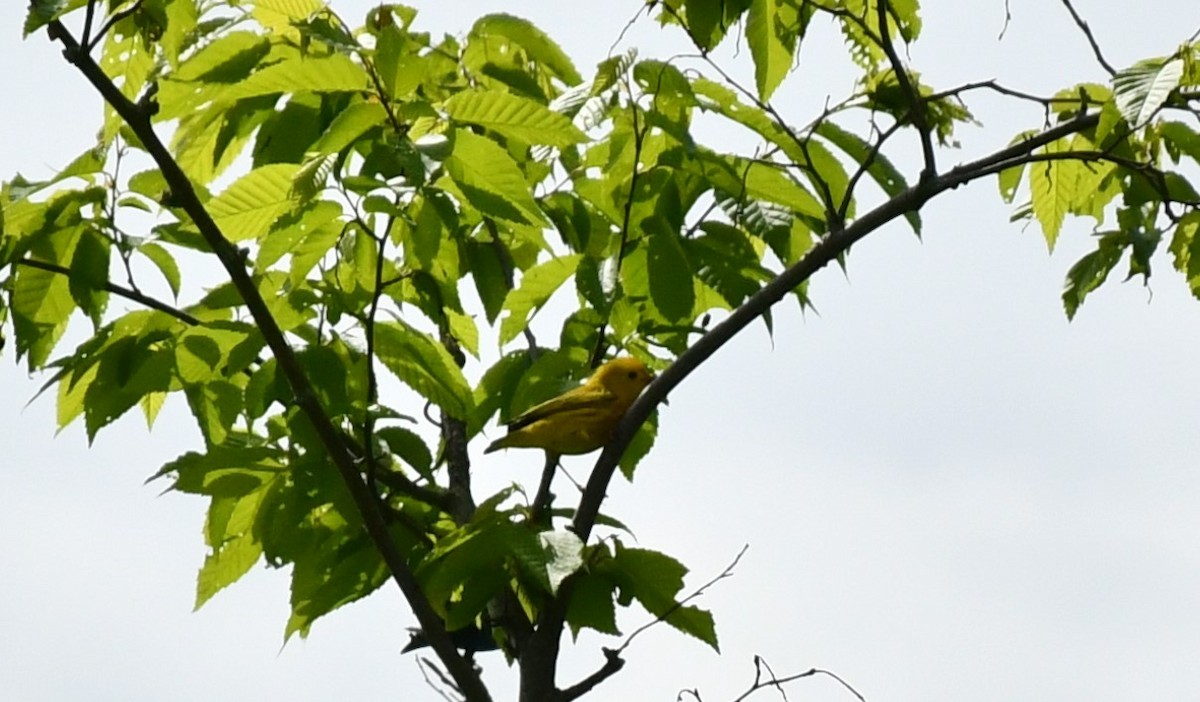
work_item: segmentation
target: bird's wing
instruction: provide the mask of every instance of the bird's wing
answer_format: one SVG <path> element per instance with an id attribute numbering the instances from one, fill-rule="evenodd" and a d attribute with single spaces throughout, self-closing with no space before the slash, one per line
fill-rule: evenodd
<path id="1" fill-rule="evenodd" d="M 551 416 L 573 411 L 608 407 L 617 398 L 614 394 L 602 387 L 584 385 L 534 406 L 509 422 L 506 427 L 511 432 Z"/>

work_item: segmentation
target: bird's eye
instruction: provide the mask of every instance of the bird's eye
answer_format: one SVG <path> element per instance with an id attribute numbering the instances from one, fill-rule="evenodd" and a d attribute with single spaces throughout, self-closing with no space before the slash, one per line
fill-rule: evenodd
<path id="1" fill-rule="evenodd" d="M 629 371 L 627 375 L 628 375 L 628 378 L 632 380 L 637 378 L 637 372 L 635 371 Z"/>

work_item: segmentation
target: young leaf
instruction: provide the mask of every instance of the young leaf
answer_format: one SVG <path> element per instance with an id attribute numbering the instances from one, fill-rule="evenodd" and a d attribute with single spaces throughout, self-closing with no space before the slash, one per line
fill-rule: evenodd
<path id="1" fill-rule="evenodd" d="M 1181 59 L 1153 59 L 1139 62 L 1133 66 L 1117 73 L 1113 79 L 1114 100 L 1118 109 L 1127 122 L 1135 129 L 1147 123 L 1167 100 L 1173 90 L 1177 88 L 1183 75 L 1184 63 Z"/>
<path id="2" fill-rule="evenodd" d="M 1080 166 L 1078 162 L 1063 160 L 1047 160 L 1030 164 L 1030 185 L 1033 212 L 1042 226 L 1043 232 L 1049 248 L 1052 251 L 1065 217 L 1078 193 L 1078 173 Z M 1064 138 L 1046 145 L 1039 153 L 1051 155 L 1069 151 L 1069 142 Z"/>

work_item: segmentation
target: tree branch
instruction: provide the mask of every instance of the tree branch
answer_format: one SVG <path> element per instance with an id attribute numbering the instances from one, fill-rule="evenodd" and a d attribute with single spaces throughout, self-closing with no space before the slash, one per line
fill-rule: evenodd
<path id="1" fill-rule="evenodd" d="M 118 285 L 107 281 L 102 287 L 108 292 L 130 300 L 144 306 L 167 314 L 191 326 L 197 326 L 203 324 L 200 320 L 189 314 L 166 303 L 135 290 Z M 70 276 L 70 270 L 61 265 L 29 258 L 24 258 L 13 262 L 17 265 Z"/>
<path id="2" fill-rule="evenodd" d="M 1096 126 L 1099 114 L 1087 114 L 1053 127 L 1025 140 L 916 184 L 861 216 L 841 231 L 832 233 L 813 247 L 801 260 L 777 276 L 701 337 L 656 378 L 633 404 L 617 426 L 613 439 L 604 449 L 597 460 L 579 504 L 572 527 L 585 542 L 590 535 L 608 486 L 620 459 L 637 429 L 672 390 L 698 367 L 738 333 L 816 272 L 848 250 L 852 245 L 889 222 L 923 206 L 932 197 L 992 173 L 988 169 L 1004 163 L 1063 137 Z"/>
<path id="3" fill-rule="evenodd" d="M 578 683 L 561 691 L 556 698 L 556 702 L 571 702 L 589 692 L 605 680 L 620 671 L 625 664 L 618 651 L 605 648 L 603 650 L 606 660 L 602 667 Z"/>
<path id="4" fill-rule="evenodd" d="M 890 12 L 890 3 L 885 0 L 877 0 L 878 23 L 880 28 L 880 45 L 888 57 L 901 89 L 908 98 L 911 108 L 910 112 L 914 126 L 918 131 L 921 142 L 924 166 L 921 175 L 922 179 L 932 177 L 937 173 L 937 168 L 932 140 L 932 131 L 928 123 L 924 100 L 912 82 L 892 42 L 888 25 L 888 16 Z"/>
<path id="5" fill-rule="evenodd" d="M 64 44 L 64 58 L 78 69 L 135 133 L 160 170 L 177 202 L 191 218 L 209 247 L 222 264 L 269 346 L 294 393 L 296 402 L 310 422 L 341 476 L 363 518 L 365 528 L 413 610 L 436 652 L 467 699 L 481 702 L 492 699 L 477 672 L 455 649 L 441 621 L 431 607 L 405 558 L 391 539 L 385 517 L 361 477 L 357 459 L 349 450 L 343 436 L 325 411 L 294 352 L 247 271 L 238 250 L 223 234 L 200 200 L 193 185 L 155 132 L 146 113 L 125 97 L 90 55 L 80 45 L 60 21 L 55 20 L 48 25 L 49 37 Z"/>
<path id="6" fill-rule="evenodd" d="M 1063 5 L 1067 8 L 1074 21 L 1086 37 L 1098 62 L 1102 67 L 1110 76 L 1114 76 L 1117 72 L 1109 62 L 1105 59 L 1099 46 L 1087 22 L 1081 18 L 1073 6 L 1071 0 L 1062 0 Z"/>

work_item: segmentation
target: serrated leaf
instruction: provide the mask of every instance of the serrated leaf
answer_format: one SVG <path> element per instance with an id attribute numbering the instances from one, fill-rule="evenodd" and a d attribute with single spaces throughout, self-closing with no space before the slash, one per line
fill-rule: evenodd
<path id="1" fill-rule="evenodd" d="M 568 117 L 553 111 L 538 102 L 514 94 L 492 91 L 467 90 L 457 93 L 446 102 L 444 107 L 448 115 L 456 121 L 479 125 L 497 132 L 506 137 L 513 138 L 532 144 L 544 144 L 561 148 L 584 142 L 588 137 L 574 125 Z"/>
<path id="2" fill-rule="evenodd" d="M 332 54 L 322 58 L 305 57 L 284 61 L 255 71 L 243 80 L 219 93 L 219 100 L 230 102 L 247 98 L 285 93 L 300 93 L 365 92 L 369 90 L 369 78 L 364 68 L 342 54 Z"/>
<path id="3" fill-rule="evenodd" d="M 198 610 L 213 596 L 222 589 L 234 583 L 250 570 L 262 554 L 262 545 L 251 533 L 246 533 L 221 545 L 207 555 L 198 575 L 196 597 L 193 610 Z"/>
<path id="4" fill-rule="evenodd" d="M 105 287 L 108 282 L 109 265 L 111 248 L 110 242 L 96 232 L 84 229 L 72 255 L 70 266 L 69 288 L 73 298 L 80 309 L 92 319 L 94 325 L 98 327 L 108 300 L 108 292 Z"/>
<path id="5" fill-rule="evenodd" d="M 1135 129 L 1145 125 L 1167 100 L 1172 92 L 1179 86 L 1184 70 L 1184 63 L 1181 59 L 1162 60 L 1161 58 L 1142 61 L 1127 69 L 1118 72 L 1113 79 L 1113 95 L 1116 106 L 1127 122 Z"/>
<path id="6" fill-rule="evenodd" d="M 759 99 L 766 103 L 792 67 L 797 42 L 801 30 L 799 4 L 783 0 L 751 0 L 745 26 L 746 39 L 755 67 L 755 81 Z"/>
<path id="7" fill-rule="evenodd" d="M 688 569 L 675 559 L 662 553 L 646 549 L 625 548 L 619 541 L 613 559 L 608 563 L 612 576 L 621 589 L 623 599 L 634 598 L 653 615 L 661 617 L 669 624 L 683 632 L 692 635 L 719 650 L 714 625 L 710 614 L 693 607 L 681 605 L 676 598 L 683 586 L 683 578 Z"/>
<path id="8" fill-rule="evenodd" d="M 511 341 L 527 327 L 531 316 L 547 302 L 553 294 L 575 271 L 582 257 L 579 253 L 551 259 L 528 270 L 524 273 L 517 288 L 511 291 L 505 299 L 503 309 L 508 313 L 501 321 L 499 342 L 502 346 Z"/>
<path id="9" fill-rule="evenodd" d="M 1052 251 L 1066 214 L 1070 211 L 1072 203 L 1077 196 L 1078 172 L 1080 166 L 1078 162 L 1059 159 L 1030 163 L 1030 187 L 1033 212 L 1041 225 L 1048 247 Z M 1069 144 L 1064 138 L 1046 145 L 1039 153 L 1052 155 L 1069 151 Z"/>
<path id="10" fill-rule="evenodd" d="M 1120 232 L 1106 234 L 1100 237 L 1096 250 L 1084 256 L 1075 263 L 1068 272 L 1062 298 L 1065 310 L 1069 320 L 1073 319 L 1077 311 L 1088 294 L 1099 287 L 1106 279 L 1122 256 L 1123 249 Z"/>
<path id="11" fill-rule="evenodd" d="M 467 427 L 468 439 L 477 435 L 496 412 L 511 405 L 511 401 L 519 383 L 530 363 L 528 352 L 520 351 L 503 356 L 485 372 L 473 394 L 475 408 Z"/>
<path id="12" fill-rule="evenodd" d="M 291 185 L 298 168 L 296 164 L 269 164 L 255 169 L 238 179 L 219 195 L 211 200 L 208 206 L 208 210 L 228 240 L 236 242 L 263 236 L 280 217 L 297 205 L 297 199 Z"/>
<path id="13" fill-rule="evenodd" d="M 566 608 L 566 620 L 572 631 L 573 636 L 577 636 L 580 630 L 586 627 L 611 635 L 620 635 L 616 622 L 613 595 L 616 584 L 609 579 L 585 573 L 573 580 L 568 597 Z"/>
<path id="14" fill-rule="evenodd" d="M 513 158 L 495 142 L 464 129 L 455 130 L 454 151 L 443 162 L 447 173 L 469 203 L 484 214 L 519 224 L 544 226 L 548 223 L 532 196 L 529 185 Z"/>
<path id="15" fill-rule="evenodd" d="M 376 352 L 380 361 L 407 385 L 454 417 L 464 419 L 468 417 L 473 404 L 470 388 L 461 370 L 445 348 L 427 335 L 401 321 L 378 323 L 375 330 Z"/>
<path id="16" fill-rule="evenodd" d="M 527 20 L 511 15 L 499 13 L 482 16 L 476 21 L 470 32 L 475 35 L 496 35 L 503 36 L 524 49 L 529 57 L 551 71 L 568 85 L 577 85 L 583 80 L 568 56 L 547 34 Z"/>

